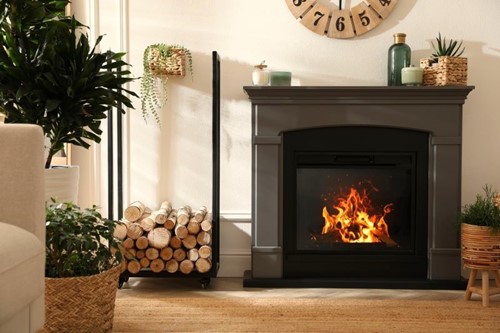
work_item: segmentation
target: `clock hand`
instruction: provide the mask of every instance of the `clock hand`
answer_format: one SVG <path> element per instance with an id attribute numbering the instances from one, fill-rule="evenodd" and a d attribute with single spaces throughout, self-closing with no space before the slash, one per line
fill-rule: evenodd
<path id="1" fill-rule="evenodd" d="M 339 10 L 342 10 L 342 0 L 339 0 Z"/>

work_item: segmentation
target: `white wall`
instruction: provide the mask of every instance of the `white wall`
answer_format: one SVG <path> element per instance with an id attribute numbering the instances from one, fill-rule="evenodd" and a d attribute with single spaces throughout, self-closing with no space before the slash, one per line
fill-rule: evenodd
<path id="1" fill-rule="evenodd" d="M 180 43 L 192 51 L 195 76 L 169 80 L 169 101 L 161 112 L 162 124 L 160 129 L 151 118 L 147 123 L 142 120 L 139 101 L 135 102 L 136 110 L 128 112 L 128 143 L 126 155 L 129 159 L 126 201 L 141 200 L 154 208 L 163 200 L 170 200 L 176 207 L 186 203 L 195 206 L 211 204 L 211 50 L 218 50 L 222 59 L 221 207 L 223 218 L 221 236 L 221 275 L 240 275 L 243 269 L 249 267 L 251 190 L 250 176 L 251 160 L 251 132 L 250 103 L 241 87 L 251 84 L 252 66 L 265 59 L 271 70 L 288 70 L 293 72 L 294 84 L 311 85 L 385 85 L 387 53 L 394 32 L 405 32 L 412 51 L 412 63 L 418 66 L 419 59 L 432 53 L 430 42 L 439 33 L 453 39 L 463 39 L 469 63 L 469 84 L 476 86 L 464 107 L 463 178 L 462 194 L 464 203 L 470 202 L 486 182 L 500 190 L 500 114 L 499 110 L 500 44 L 500 0 L 469 1 L 463 0 L 401 0 L 388 19 L 373 31 L 352 40 L 336 40 L 314 34 L 294 19 L 283 0 L 149 0 L 145 1 L 123 0 L 74 0 L 77 14 L 87 12 L 92 18 L 93 28 L 106 36 L 102 44 L 115 50 L 126 50 L 135 76 L 142 76 L 142 53 L 146 46 L 155 43 Z M 139 80 L 130 87 L 139 93 Z M 104 197 L 102 193 L 95 196 L 96 201 Z"/>

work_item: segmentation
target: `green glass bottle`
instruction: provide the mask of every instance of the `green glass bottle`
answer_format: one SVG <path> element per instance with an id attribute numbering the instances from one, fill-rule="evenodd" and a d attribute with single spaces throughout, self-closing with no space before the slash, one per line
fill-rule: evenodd
<path id="1" fill-rule="evenodd" d="M 401 77 L 401 72 L 402 68 L 410 66 L 411 60 L 411 50 L 409 46 L 405 43 L 406 34 L 402 33 L 395 33 L 394 36 L 394 44 L 389 48 L 388 53 L 388 86 L 402 86 Z"/>

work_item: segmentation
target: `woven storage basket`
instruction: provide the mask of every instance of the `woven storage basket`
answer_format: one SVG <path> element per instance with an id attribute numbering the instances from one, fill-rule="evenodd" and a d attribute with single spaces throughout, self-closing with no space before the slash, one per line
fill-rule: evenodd
<path id="1" fill-rule="evenodd" d="M 437 66 L 432 66 L 432 58 L 424 58 L 420 60 L 420 67 L 423 68 L 423 85 L 432 86 L 461 85 L 467 85 L 467 58 L 463 57 L 450 57 L 447 56 L 443 57 L 439 57 Z"/>
<path id="2" fill-rule="evenodd" d="M 88 332 L 96 333 L 105 332 L 111 332 L 113 321 L 116 293 L 120 271 L 120 266 L 115 267 L 102 273 L 90 276 L 63 278 L 45 278 L 45 314 L 46 318 L 44 328 L 38 333 L 53 332 L 75 333 Z"/>
<path id="3" fill-rule="evenodd" d="M 488 270 L 495 270 L 500 269 L 500 233 L 493 233 L 491 228 L 487 227 L 467 224 L 462 224 L 462 231 L 461 235 L 462 243 L 462 257 L 465 267 L 473 269 Z"/>
<path id="4" fill-rule="evenodd" d="M 162 56 L 158 49 L 150 48 L 148 56 L 149 68 L 151 72 L 155 75 L 183 76 L 185 76 L 185 69 L 186 55 L 184 50 L 179 48 L 173 48 L 171 56 L 167 57 Z"/>

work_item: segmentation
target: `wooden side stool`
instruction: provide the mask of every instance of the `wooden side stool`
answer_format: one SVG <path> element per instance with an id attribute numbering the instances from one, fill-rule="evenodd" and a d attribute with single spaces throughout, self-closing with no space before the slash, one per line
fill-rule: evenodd
<path id="1" fill-rule="evenodd" d="M 489 307 L 489 297 L 492 295 L 500 294 L 500 270 L 486 270 L 471 269 L 468 283 L 465 296 L 465 300 L 470 300 L 472 293 L 476 293 L 482 296 L 482 303 L 484 307 Z M 490 288 L 489 283 L 489 272 L 492 271 L 496 283 L 496 287 Z M 482 286 L 475 286 L 475 281 L 479 270 L 482 274 Z"/>

